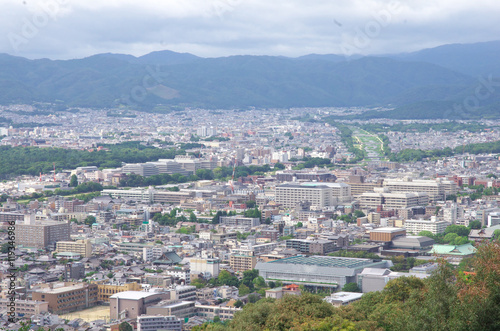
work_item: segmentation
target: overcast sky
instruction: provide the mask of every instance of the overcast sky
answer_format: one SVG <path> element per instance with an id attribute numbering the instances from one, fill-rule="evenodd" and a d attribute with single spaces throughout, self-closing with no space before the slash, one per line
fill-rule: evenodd
<path id="1" fill-rule="evenodd" d="M 312 53 L 325 54 L 376 54 L 406 52 L 452 43 L 466 43 L 496 40 L 500 39 L 500 0 L 405 0 L 401 1 L 381 0 L 0 0 L 2 10 L 0 52 L 24 57 L 57 59 L 80 58 L 94 54 L 108 52 L 130 54 L 138 56 L 154 51 L 167 49 L 178 52 L 187 52 L 204 57 L 215 57 L 241 54 L 298 56 Z"/>

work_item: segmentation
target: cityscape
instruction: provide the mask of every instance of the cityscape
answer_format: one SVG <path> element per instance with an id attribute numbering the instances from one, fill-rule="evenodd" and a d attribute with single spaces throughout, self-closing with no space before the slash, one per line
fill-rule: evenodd
<path id="1" fill-rule="evenodd" d="M 7 40 L 0 43 L 0 330 L 54 331 L 391 330 L 500 330 L 500 77 L 497 5 L 481 0 L 475 6 L 438 0 L 436 5 L 375 1 L 340 5 L 321 1 L 311 6 L 300 0 L 250 3 L 234 0 L 168 2 L 149 0 L 125 4 L 51 0 L 0 5 L 13 14 L 0 27 Z M 449 32 L 449 27 L 470 12 L 466 25 Z"/>

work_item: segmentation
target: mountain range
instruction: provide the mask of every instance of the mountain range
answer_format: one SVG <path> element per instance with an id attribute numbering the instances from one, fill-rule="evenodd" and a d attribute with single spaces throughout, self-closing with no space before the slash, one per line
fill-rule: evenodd
<path id="1" fill-rule="evenodd" d="M 231 108 L 263 107 L 268 108 L 381 106 L 395 108 L 386 112 L 375 111 L 362 114 L 362 118 L 388 117 L 405 119 L 418 118 L 500 118 L 500 41 L 471 44 L 452 44 L 405 54 L 347 57 L 331 54 L 313 54 L 295 58 L 268 56 L 234 56 L 215 58 L 203 58 L 187 53 L 160 51 L 137 57 L 131 55 L 107 53 L 74 60 L 27 59 L 0 53 L 0 104 L 45 102 L 61 104 L 70 107 L 84 107 L 103 108 L 123 106 L 145 111 L 168 110 L 180 107 Z"/>

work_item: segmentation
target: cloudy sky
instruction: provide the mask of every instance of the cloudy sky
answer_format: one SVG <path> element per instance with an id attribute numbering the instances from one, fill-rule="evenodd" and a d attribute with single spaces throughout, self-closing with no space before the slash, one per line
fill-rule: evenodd
<path id="1" fill-rule="evenodd" d="M 205 57 L 214 57 L 241 54 L 298 56 L 312 53 L 325 54 L 380 54 L 412 51 L 450 43 L 466 43 L 496 40 L 500 39 L 500 0 L 405 0 L 399 1 L 385 0 L 0 0 L 3 16 L 0 22 L 0 52 L 24 57 L 60 59 L 79 58 L 95 54 L 108 52 L 130 54 L 138 56 L 154 51 L 167 49 L 178 52 L 186 52 Z"/>

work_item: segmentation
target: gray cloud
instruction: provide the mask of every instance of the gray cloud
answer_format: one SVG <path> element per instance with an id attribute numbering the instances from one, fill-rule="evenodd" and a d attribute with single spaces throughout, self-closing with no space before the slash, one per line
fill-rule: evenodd
<path id="1" fill-rule="evenodd" d="M 138 56 L 152 51 L 166 49 L 210 57 L 238 54 L 258 54 L 298 56 L 310 53 L 331 53 L 342 54 L 348 48 L 352 53 L 373 54 L 403 52 L 450 43 L 496 40 L 500 34 L 500 27 L 497 23 L 500 12 L 500 2 L 493 0 L 438 0 L 431 2 L 415 0 L 398 1 L 398 10 L 391 11 L 394 1 L 372 0 L 273 0 L 105 0 L 24 0 L 0 0 L 1 11 L 8 14 L 0 23 L 0 52 L 32 58 L 48 57 L 61 59 L 78 58 L 104 52 L 126 53 Z M 51 5 L 52 11 L 43 8 Z"/>

